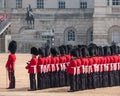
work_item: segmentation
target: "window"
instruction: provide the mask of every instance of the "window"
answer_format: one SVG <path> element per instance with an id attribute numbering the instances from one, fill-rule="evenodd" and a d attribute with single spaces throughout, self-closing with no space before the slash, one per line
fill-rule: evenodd
<path id="1" fill-rule="evenodd" d="M 65 9 L 65 1 L 59 1 L 59 5 L 58 3 L 60 9 Z"/>
<path id="2" fill-rule="evenodd" d="M 112 32 L 112 41 L 116 43 L 120 43 L 120 32 L 115 31 L 117 32 Z"/>
<path id="3" fill-rule="evenodd" d="M 87 8 L 87 1 L 80 1 L 80 8 L 83 9 Z"/>
<path id="4" fill-rule="evenodd" d="M 111 5 L 110 4 L 110 1 L 108 0 L 107 1 L 107 6 Z"/>
<path id="5" fill-rule="evenodd" d="M 44 8 L 44 0 L 37 0 L 37 8 Z"/>
<path id="6" fill-rule="evenodd" d="M 68 41 L 75 41 L 75 32 L 73 30 L 69 30 L 68 33 Z"/>
<path id="7" fill-rule="evenodd" d="M 16 8 L 22 8 L 22 0 L 16 0 Z"/>
<path id="8" fill-rule="evenodd" d="M 120 0 L 112 0 L 112 5 L 120 5 Z"/>

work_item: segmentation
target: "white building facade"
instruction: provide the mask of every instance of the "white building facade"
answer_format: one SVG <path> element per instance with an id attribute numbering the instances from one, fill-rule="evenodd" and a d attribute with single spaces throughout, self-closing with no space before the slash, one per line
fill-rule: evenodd
<path id="1" fill-rule="evenodd" d="M 51 30 L 52 30 L 54 37 L 54 41 L 55 45 L 70 44 L 76 45 L 79 44 L 88 44 L 92 42 L 93 42 L 99 45 L 108 45 L 112 43 L 113 42 L 120 43 L 120 22 L 119 24 L 120 18 L 120 0 L 0 0 L 0 9 L 1 7 L 0 13 L 4 13 L 5 12 L 9 14 L 10 14 L 11 18 L 12 25 L 11 26 L 11 31 L 12 35 L 18 34 L 23 35 L 25 35 L 29 37 L 26 37 L 22 36 L 21 39 L 32 38 L 28 36 L 29 35 L 35 35 L 35 39 L 36 38 L 40 41 L 44 40 L 47 36 L 48 34 L 50 35 Z M 30 4 L 35 17 L 35 20 L 34 29 L 27 29 L 26 26 L 26 20 L 25 22 L 26 14 L 26 9 Z M 30 46 L 30 44 L 27 45 Z"/>

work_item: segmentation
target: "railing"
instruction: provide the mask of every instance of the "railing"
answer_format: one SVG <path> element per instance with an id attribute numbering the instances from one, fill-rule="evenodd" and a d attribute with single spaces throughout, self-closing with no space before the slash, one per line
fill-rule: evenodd
<path id="1" fill-rule="evenodd" d="M 3 18 L 0 18 L 0 34 L 2 34 L 2 32 L 1 32 L 4 28 L 10 21 L 10 16 L 6 14 L 1 14 L 0 16 L 3 16 Z"/>

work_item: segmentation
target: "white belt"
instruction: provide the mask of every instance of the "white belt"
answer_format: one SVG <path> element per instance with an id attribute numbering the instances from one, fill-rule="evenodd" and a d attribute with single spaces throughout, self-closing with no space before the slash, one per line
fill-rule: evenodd
<path id="1" fill-rule="evenodd" d="M 54 66 L 56 65 L 52 64 L 51 63 L 52 68 L 52 72 L 55 71 L 55 67 Z"/>
<path id="2" fill-rule="evenodd" d="M 42 74 L 43 66 L 44 65 L 39 65 L 40 67 L 40 71 Z"/>
<path id="3" fill-rule="evenodd" d="M 37 73 L 36 65 L 32 65 L 34 66 L 30 66 L 34 68 L 33 71 L 34 69 L 34 73 Z"/>
<path id="4" fill-rule="evenodd" d="M 70 67 L 74 69 L 74 75 L 76 75 L 76 67 Z"/>
<path id="5" fill-rule="evenodd" d="M 59 71 L 59 67 L 57 63 L 56 65 L 57 71 Z"/>
<path id="6" fill-rule="evenodd" d="M 110 71 L 114 70 L 113 69 L 113 64 L 111 62 L 110 67 Z"/>
<path id="7" fill-rule="evenodd" d="M 60 67 L 60 69 L 63 70 L 63 64 L 61 62 Z"/>
<path id="8" fill-rule="evenodd" d="M 46 65 L 43 65 L 43 72 L 46 73 L 47 67 Z"/>
<path id="9" fill-rule="evenodd" d="M 47 63 L 46 68 L 47 73 L 49 68 L 50 68 L 50 64 L 48 64 Z"/>
<path id="10" fill-rule="evenodd" d="M 120 63 L 118 61 L 118 70 L 120 70 Z"/>
<path id="11" fill-rule="evenodd" d="M 97 64 L 92 65 L 94 66 L 94 71 L 97 72 Z"/>
<path id="12" fill-rule="evenodd" d="M 104 65 L 100 64 L 100 72 L 104 71 L 103 70 L 103 66 Z"/>
<path id="13" fill-rule="evenodd" d="M 82 72 L 85 73 L 85 67 L 86 66 L 82 65 Z"/>
<path id="14" fill-rule="evenodd" d="M 80 67 L 76 67 L 77 72 L 75 73 L 80 74 Z"/>
<path id="15" fill-rule="evenodd" d="M 117 70 L 117 63 L 113 63 L 113 66 L 114 70 Z"/>
<path id="16" fill-rule="evenodd" d="M 66 62 L 66 65 L 69 66 L 70 62 Z"/>
<path id="17" fill-rule="evenodd" d="M 108 71 L 108 67 L 107 64 L 104 64 L 104 71 Z"/>
<path id="18" fill-rule="evenodd" d="M 85 73 L 89 72 L 88 71 L 88 66 L 84 66 L 85 70 Z"/>
<path id="19" fill-rule="evenodd" d="M 64 62 L 63 65 L 63 70 L 66 70 L 66 67 Z"/>

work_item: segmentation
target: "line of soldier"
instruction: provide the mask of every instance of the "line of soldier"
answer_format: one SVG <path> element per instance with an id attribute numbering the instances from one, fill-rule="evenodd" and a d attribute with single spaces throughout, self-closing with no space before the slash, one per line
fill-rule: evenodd
<path id="1" fill-rule="evenodd" d="M 63 45 L 59 47 L 47 48 L 49 47 L 44 48 L 40 48 L 38 49 L 34 47 L 31 48 L 31 51 L 32 57 L 30 61 L 25 68 L 29 70 L 28 71 L 30 79 L 30 87 L 29 91 L 33 91 L 37 89 L 41 89 L 57 87 L 61 87 L 70 85 L 70 89 L 69 92 L 72 92 L 80 90 L 91 89 L 99 88 L 103 87 L 118 86 L 120 85 L 120 55 L 119 57 L 120 51 L 120 47 L 114 44 L 110 46 L 103 46 L 105 47 L 98 46 L 94 44 L 90 44 L 89 46 L 84 45 L 80 45 L 72 47 L 71 45 L 66 45 L 68 46 Z M 16 58 L 15 54 L 17 46 L 16 42 L 15 41 L 11 41 L 8 47 L 8 49 L 10 52 L 7 63 L 6 62 L 6 67 L 8 71 L 9 81 L 10 81 L 8 89 L 16 88 L 15 87 L 14 64 L 16 59 Z M 36 81 L 35 76 L 37 73 L 37 87 L 36 85 Z M 38 59 L 37 57 L 38 54 Z"/>
<path id="2" fill-rule="evenodd" d="M 79 44 L 78 48 L 76 45 L 75 47 L 69 46 L 61 46 L 58 48 L 55 47 L 50 49 L 48 47 L 47 50 L 43 51 L 44 50 L 43 48 L 39 48 L 38 52 L 39 56 L 38 63 L 36 63 L 37 65 L 37 88 L 40 89 L 49 88 L 66 86 L 70 84 L 70 90 L 67 92 L 72 92 L 80 90 L 91 89 L 103 87 L 116 86 L 118 86 L 120 83 L 119 73 L 120 65 L 120 58 L 118 54 L 119 54 L 120 49 L 119 47 L 115 45 L 110 46 L 105 46 L 103 47 L 99 46 L 99 47 L 94 44 L 90 44 L 89 46 L 84 45 L 80 46 Z M 32 90 L 36 90 L 36 86 L 33 88 L 31 87 Z M 44 52 L 46 53 L 46 57 L 44 57 Z M 36 85 L 35 83 L 30 84 L 33 85 L 31 84 Z M 69 51 L 68 53 L 65 51 Z M 60 52 L 60 56 L 59 54 Z"/>
<path id="3" fill-rule="evenodd" d="M 28 68 L 28 73 L 30 73 L 30 88 L 29 92 L 30 91 L 36 90 L 36 84 L 35 75 L 37 72 L 37 89 L 43 89 L 47 88 L 60 87 L 67 86 L 69 85 L 69 81 L 67 80 L 69 80 L 68 75 L 66 69 L 66 68 L 68 65 L 71 59 L 71 57 L 69 53 L 70 52 L 69 49 L 70 51 L 70 46 L 61 46 L 58 48 L 55 47 L 51 48 L 40 48 L 38 49 L 34 47 L 31 48 L 32 59 L 31 60 L 26 67 L 27 70 Z M 38 54 L 38 58 L 36 57 Z M 68 54 L 65 54 L 66 53 Z"/>

